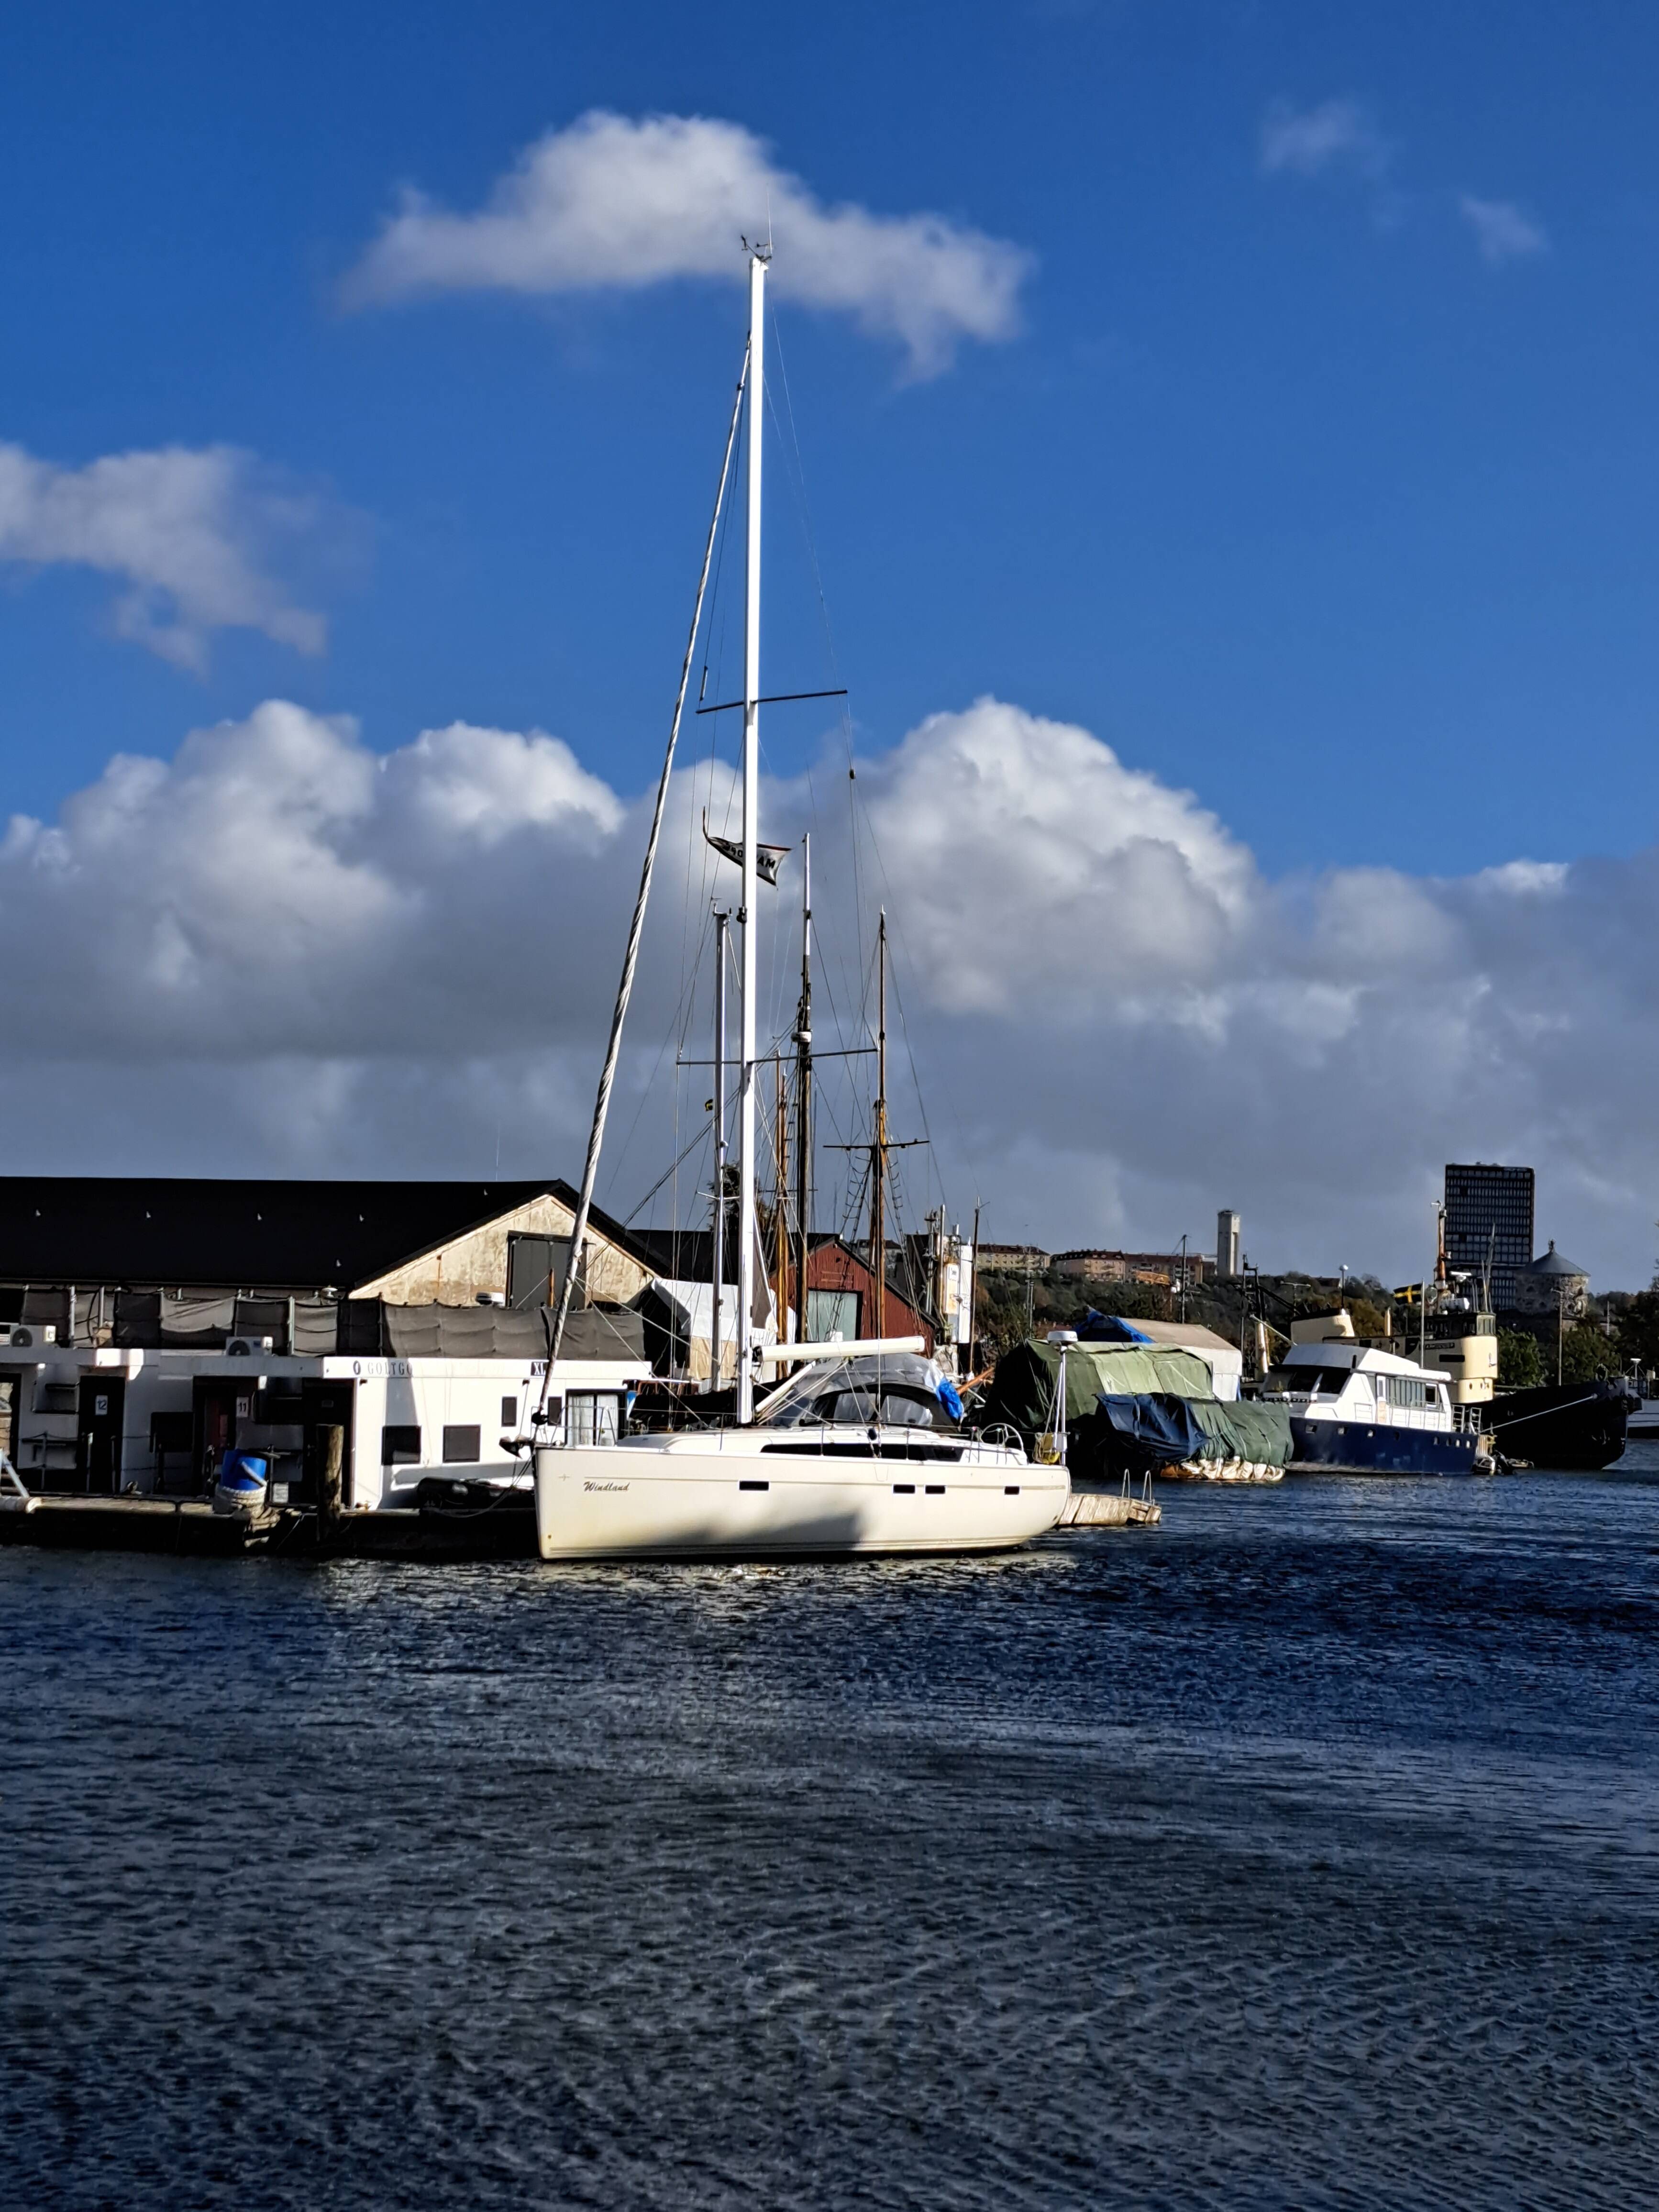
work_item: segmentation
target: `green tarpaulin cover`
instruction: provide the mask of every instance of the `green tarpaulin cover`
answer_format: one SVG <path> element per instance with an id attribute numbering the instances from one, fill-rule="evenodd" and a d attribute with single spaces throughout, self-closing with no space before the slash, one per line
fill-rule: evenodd
<path id="1" fill-rule="evenodd" d="M 1206 1460 L 1238 1459 L 1279 1467 L 1288 1465 L 1293 1447 L 1288 1407 L 1249 1401 L 1228 1401 L 1201 1400 L 1192 1402 L 1190 1409 L 1209 1439 L 1201 1455 Z"/>
<path id="2" fill-rule="evenodd" d="M 1099 1395 L 1163 1393 L 1188 1399 L 1210 1400 L 1213 1390 L 1210 1370 L 1194 1353 L 1177 1347 L 1073 1346 L 1066 1354 L 1066 1417 L 1068 1425 L 1097 1414 Z M 976 1418 L 980 1426 L 1003 1421 L 1030 1433 L 1048 1428 L 1059 1363 L 1059 1349 L 1045 1341 L 1029 1340 L 1002 1356 Z"/>

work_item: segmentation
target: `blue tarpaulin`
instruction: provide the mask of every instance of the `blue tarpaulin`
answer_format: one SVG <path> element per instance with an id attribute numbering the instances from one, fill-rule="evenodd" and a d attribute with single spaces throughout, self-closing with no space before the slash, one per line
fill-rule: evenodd
<path id="1" fill-rule="evenodd" d="M 1191 1401 L 1169 1394 L 1118 1395 L 1101 1394 L 1097 1402 L 1119 1435 L 1176 1464 L 1200 1455 L 1208 1439 L 1193 1411 Z"/>
<path id="2" fill-rule="evenodd" d="M 1091 1308 L 1077 1333 L 1080 1342 L 1103 1342 L 1150 1344 L 1155 1340 L 1121 1317 L 1103 1315 Z"/>
<path id="3" fill-rule="evenodd" d="M 1212 1399 L 1188 1398 L 1166 1393 L 1101 1394 L 1096 1401 L 1117 1436 L 1139 1456 L 1153 1463 L 1176 1464 L 1199 1460 L 1226 1462 L 1236 1459 L 1255 1464 L 1284 1467 L 1291 1455 L 1291 1431 L 1286 1407 L 1255 1401 L 1219 1402 Z"/>

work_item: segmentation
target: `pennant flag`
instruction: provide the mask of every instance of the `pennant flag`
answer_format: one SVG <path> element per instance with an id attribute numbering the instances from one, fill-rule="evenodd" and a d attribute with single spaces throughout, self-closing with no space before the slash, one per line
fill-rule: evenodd
<path id="1" fill-rule="evenodd" d="M 757 867 L 758 874 L 769 884 L 775 886 L 781 861 L 792 847 L 761 844 L 757 847 Z M 706 808 L 702 818 L 702 833 L 707 842 L 724 857 L 741 867 L 743 857 L 741 842 L 711 833 L 708 828 Z"/>

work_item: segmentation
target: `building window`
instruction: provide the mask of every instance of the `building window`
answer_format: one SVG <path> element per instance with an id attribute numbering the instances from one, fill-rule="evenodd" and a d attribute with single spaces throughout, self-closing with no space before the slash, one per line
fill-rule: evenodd
<path id="1" fill-rule="evenodd" d="M 383 1467 L 420 1463 L 422 1432 L 418 1425 L 386 1425 L 381 1430 L 381 1463 Z"/>
<path id="2" fill-rule="evenodd" d="M 508 1234 L 507 1305 L 515 1310 L 530 1310 L 556 1304 L 562 1288 L 569 1254 L 569 1239 L 514 1232 Z"/>
<path id="3" fill-rule="evenodd" d="M 567 1442 L 572 1445 L 615 1444 L 619 1432 L 619 1400 L 614 1393 L 570 1392 L 566 1397 Z"/>
<path id="4" fill-rule="evenodd" d="M 806 1340 L 811 1343 L 825 1343 L 836 1335 L 846 1340 L 855 1340 L 859 1335 L 858 1292 L 847 1290 L 821 1290 L 808 1288 L 806 1301 Z"/>
<path id="5" fill-rule="evenodd" d="M 442 1433 L 442 1461 L 447 1464 L 478 1462 L 481 1457 L 481 1428 L 479 1425 L 445 1425 Z"/>

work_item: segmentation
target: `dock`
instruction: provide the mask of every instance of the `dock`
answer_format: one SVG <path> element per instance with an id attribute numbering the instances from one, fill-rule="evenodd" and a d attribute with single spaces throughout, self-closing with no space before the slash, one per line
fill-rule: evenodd
<path id="1" fill-rule="evenodd" d="M 1061 1528 L 1152 1526 L 1161 1522 L 1161 1507 L 1149 1498 L 1133 1496 L 1122 1492 L 1073 1491 L 1058 1525 Z"/>
<path id="2" fill-rule="evenodd" d="M 222 1513 L 203 1500 L 44 1495 L 31 1498 L 27 1510 L 0 1510 L 0 1543 L 63 1550 L 106 1550 L 222 1559 L 255 1555 L 301 1559 L 374 1558 L 442 1563 L 535 1559 L 538 1553 L 533 1504 L 527 1499 L 493 1510 L 395 1509 L 321 1516 L 309 1509 L 270 1508 L 253 1513 Z"/>

